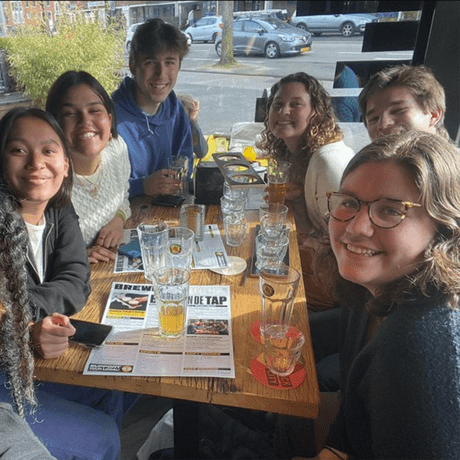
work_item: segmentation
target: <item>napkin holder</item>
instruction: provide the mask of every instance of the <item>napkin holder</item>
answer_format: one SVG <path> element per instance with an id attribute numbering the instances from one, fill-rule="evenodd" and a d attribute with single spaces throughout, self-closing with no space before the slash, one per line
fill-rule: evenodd
<path id="1" fill-rule="evenodd" d="M 213 157 L 225 181 L 229 185 L 236 188 L 261 187 L 266 187 L 266 183 L 262 179 L 257 172 L 252 166 L 250 162 L 239 152 L 227 152 L 219 154 L 215 153 L 214 152 Z"/>
<path id="2" fill-rule="evenodd" d="M 195 194 L 195 204 L 220 204 L 220 199 L 223 195 L 223 188 L 224 178 L 220 170 L 215 162 L 204 162 L 200 161 L 197 165 L 195 172 L 195 182 L 194 186 Z"/>

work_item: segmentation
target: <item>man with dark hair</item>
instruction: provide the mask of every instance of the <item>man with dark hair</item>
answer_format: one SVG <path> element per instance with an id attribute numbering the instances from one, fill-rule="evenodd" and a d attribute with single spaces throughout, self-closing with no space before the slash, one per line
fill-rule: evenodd
<path id="1" fill-rule="evenodd" d="M 363 89 L 359 97 L 359 103 L 364 123 L 368 130 L 370 138 L 374 140 L 382 136 L 396 132 L 402 129 L 414 129 L 438 134 L 445 138 L 450 138 L 444 126 L 444 116 L 446 108 L 445 92 L 442 86 L 437 80 L 431 70 L 422 65 L 417 66 L 399 65 L 386 68 L 373 75 Z"/>
<path id="2" fill-rule="evenodd" d="M 190 124 L 186 112 L 173 91 L 181 65 L 182 60 L 189 50 L 186 38 L 175 26 L 165 23 L 162 19 L 156 18 L 147 21 L 137 28 L 131 43 L 129 65 L 133 77 L 125 77 L 120 86 L 112 95 L 115 104 L 118 123 L 118 131 L 127 143 L 132 170 L 130 181 L 130 197 L 146 194 L 150 196 L 175 194 L 180 186 L 180 181 L 174 178 L 174 172 L 168 169 L 169 161 L 182 155 L 189 158 L 189 171 L 191 171 L 193 156 L 192 138 Z"/>

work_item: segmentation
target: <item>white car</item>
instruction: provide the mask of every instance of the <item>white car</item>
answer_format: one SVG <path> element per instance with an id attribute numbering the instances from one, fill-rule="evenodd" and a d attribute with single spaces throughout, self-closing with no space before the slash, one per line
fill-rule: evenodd
<path id="1" fill-rule="evenodd" d="M 334 14 L 330 15 L 320 15 L 302 16 L 294 17 L 292 20 L 291 25 L 310 32 L 317 36 L 327 32 L 336 33 L 340 33 L 343 37 L 348 37 L 352 36 L 356 33 L 364 34 L 366 24 L 372 22 L 378 22 L 378 19 L 374 16 L 370 14 Z"/>
<path id="2" fill-rule="evenodd" d="M 222 18 L 215 16 L 205 16 L 198 20 L 193 26 L 189 26 L 184 32 L 190 38 L 191 42 L 199 41 L 215 43 L 216 39 L 222 34 Z"/>
<path id="3" fill-rule="evenodd" d="M 125 42 L 125 49 L 129 54 L 130 48 L 130 47 L 133 35 L 138 26 L 139 26 L 144 23 L 135 23 L 137 24 L 133 24 L 128 28 L 127 35 Z M 191 42 L 190 38 L 186 35 L 187 41 L 188 46 L 191 46 Z M 185 35 L 183 31 L 182 33 Z"/>

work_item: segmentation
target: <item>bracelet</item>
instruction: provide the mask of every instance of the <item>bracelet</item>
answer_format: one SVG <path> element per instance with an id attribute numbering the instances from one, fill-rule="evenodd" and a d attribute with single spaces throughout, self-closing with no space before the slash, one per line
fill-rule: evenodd
<path id="1" fill-rule="evenodd" d="M 122 221 L 123 225 L 125 224 L 126 220 L 126 215 L 120 208 L 118 211 L 117 209 L 116 216 L 119 217 Z"/>
<path id="2" fill-rule="evenodd" d="M 336 450 L 328 446 L 323 446 L 323 449 L 325 449 L 331 452 L 340 460 L 346 460 L 345 458 L 338 454 Z"/>

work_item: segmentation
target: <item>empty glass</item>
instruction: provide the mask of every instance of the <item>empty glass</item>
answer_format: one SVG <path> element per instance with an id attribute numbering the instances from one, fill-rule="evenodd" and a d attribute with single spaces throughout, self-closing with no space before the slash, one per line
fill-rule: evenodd
<path id="1" fill-rule="evenodd" d="M 141 249 L 143 265 L 146 279 L 147 279 L 153 283 L 154 279 L 153 272 L 157 269 L 165 266 L 166 249 L 168 241 L 168 226 L 165 222 L 159 221 L 155 221 L 151 223 L 147 222 L 141 223 L 137 228 L 139 240 L 139 244 Z"/>
<path id="2" fill-rule="evenodd" d="M 229 214 L 224 219 L 224 227 L 227 245 L 235 247 L 241 246 L 244 241 L 246 235 L 247 229 L 247 219 L 243 217 L 238 214 Z"/>

